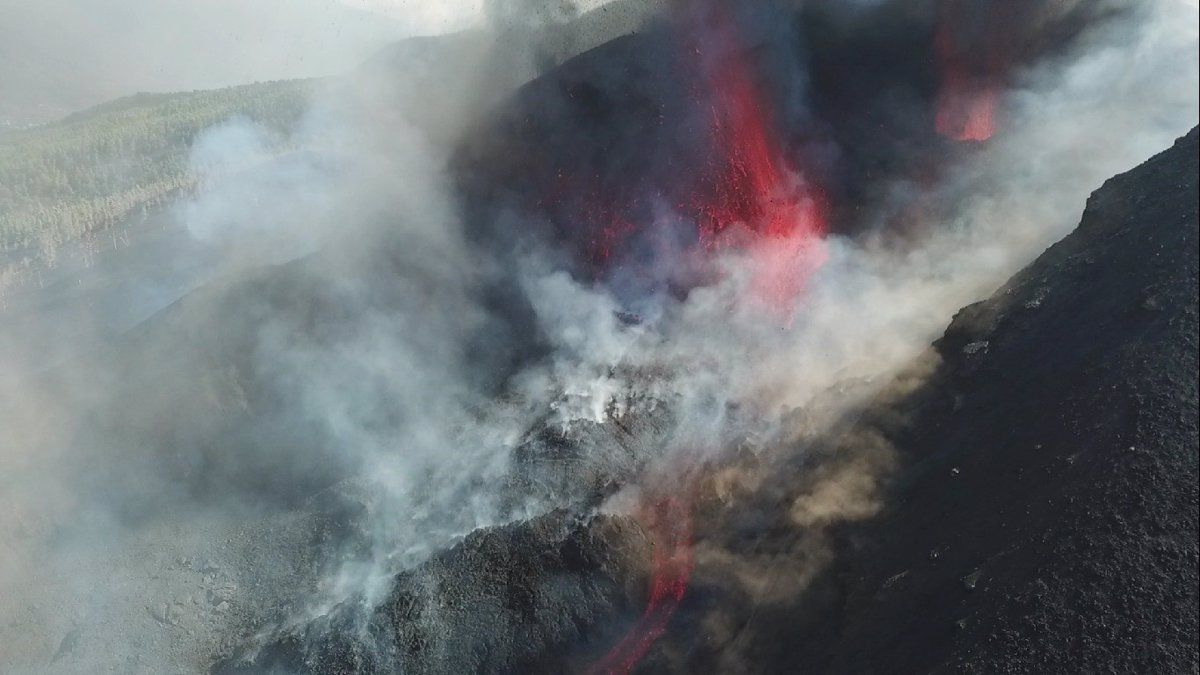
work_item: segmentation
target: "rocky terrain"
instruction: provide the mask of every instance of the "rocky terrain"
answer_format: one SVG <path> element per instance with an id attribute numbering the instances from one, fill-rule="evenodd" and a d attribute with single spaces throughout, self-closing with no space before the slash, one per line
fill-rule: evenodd
<path id="1" fill-rule="evenodd" d="M 869 409 L 823 452 L 809 448 L 806 471 L 852 463 L 884 448 L 898 467 L 887 471 L 890 486 L 878 516 L 836 528 L 831 558 L 821 573 L 795 593 L 778 590 L 750 599 L 719 578 L 694 587 L 656 660 L 646 661 L 642 670 L 688 672 L 711 662 L 753 672 L 1191 672 L 1197 670 L 1197 132 L 1195 128 L 1170 149 L 1128 173 L 1113 178 L 1092 195 L 1078 230 L 1051 248 L 987 300 L 962 309 L 935 347 L 940 363 L 926 382 L 910 394 Z M 748 550 L 786 550 L 807 533 L 795 510 L 805 499 L 803 475 L 791 474 L 709 525 L 713 537 L 736 556 L 752 557 Z M 771 513 L 756 529 L 744 526 L 753 513 Z M 784 578 L 794 571 L 778 560 L 769 573 Z M 731 624 L 737 629 L 724 639 L 707 628 Z"/>
<path id="2" fill-rule="evenodd" d="M 1107 183 L 1092 196 L 1080 226 L 987 300 L 962 309 L 935 347 L 938 364 L 930 374 L 919 373 L 847 420 L 836 434 L 800 447 L 768 471 L 750 461 L 730 467 L 748 477 L 731 493 L 710 485 L 698 511 L 696 578 L 665 636 L 636 669 L 643 672 L 790 672 L 965 672 L 1098 671 L 1189 672 L 1197 668 L 1197 130 L 1169 150 Z M 558 672 L 599 657 L 598 644 L 637 613 L 635 581 L 645 582 L 647 540 L 633 522 L 605 518 L 561 529 L 572 518 L 558 514 L 478 533 L 415 572 L 398 576 L 392 594 L 367 623 L 368 643 L 352 640 L 341 609 L 240 663 L 312 671 L 384 672 L 396 664 L 376 660 L 387 653 L 413 672 Z M 820 507 L 822 490 L 850 490 L 846 471 L 886 485 L 877 515 Z M 438 632 L 421 632 L 430 612 L 450 614 Z"/>
<path id="3" fill-rule="evenodd" d="M 250 650 L 214 667 L 216 673 L 263 672 L 402 672 L 425 673 L 517 671 L 528 669 L 539 658 L 567 650 L 590 628 L 621 612 L 634 612 L 645 600 L 650 542 L 636 522 L 628 518 L 601 516 L 581 519 L 559 510 L 529 521 L 477 532 L 414 571 L 401 574 L 384 602 L 372 612 L 349 603 L 259 649 Z"/>
<path id="4" fill-rule="evenodd" d="M 104 249 L 72 244 L 60 265 L 9 296 L 0 334 L 0 524 L 0 672 L 365 672 L 1197 672 L 1197 131 L 1093 193 L 1079 226 L 985 300 L 963 308 L 935 343 L 953 309 L 982 296 L 1072 227 L 1086 191 L 1195 121 L 1193 109 L 1153 97 L 1162 117 L 1142 126 L 1141 107 L 1121 108 L 1120 122 L 1063 121 L 1084 109 L 1107 51 L 1067 67 L 1054 58 L 1105 43 L 1097 29 L 1118 15 L 1085 3 L 1049 12 L 1031 0 L 1008 15 L 1021 55 L 989 75 L 988 86 L 1009 86 L 994 139 L 948 136 L 936 121 L 944 84 L 939 3 L 878 2 L 859 13 L 819 3 L 744 4 L 742 14 L 652 17 L 663 3 L 623 0 L 562 25 L 508 27 L 498 45 L 478 33 L 406 40 L 339 82 L 348 100 L 312 118 L 359 139 L 363 160 L 265 192 L 245 173 L 246 191 L 213 191 L 221 212 L 280 233 L 326 232 L 319 245 L 290 247 L 260 231 L 253 255 L 229 263 L 158 212 Z M 765 304 L 738 279 L 776 263 L 795 278 L 815 251 L 816 281 Z M 803 222 L 811 245 L 781 262 L 778 235 L 753 228 Z M 1137 129 L 1108 153 L 1089 154 L 1108 129 Z M 327 189 L 338 198 L 318 209 L 300 197 Z M 287 177 L 292 164 L 270 162 L 263 174 Z"/>

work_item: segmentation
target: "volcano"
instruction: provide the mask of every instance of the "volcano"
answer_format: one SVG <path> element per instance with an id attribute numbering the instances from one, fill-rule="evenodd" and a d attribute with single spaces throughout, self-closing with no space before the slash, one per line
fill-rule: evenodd
<path id="1" fill-rule="evenodd" d="M 305 672 L 795 672 L 925 672 L 1059 669 L 1195 670 L 1196 600 L 1196 134 L 1194 130 L 1169 150 L 1101 187 L 1090 200 L 1080 226 L 986 301 L 964 308 L 919 366 L 936 365 L 853 409 L 829 432 L 773 459 L 733 457 L 679 472 L 671 489 L 646 489 L 621 517 L 594 515 L 638 480 L 676 421 L 670 396 L 599 421 L 560 426 L 549 418 L 528 431 L 515 456 L 511 495 L 550 494 L 568 504 L 560 513 L 479 531 L 419 567 L 390 578 L 391 593 L 377 606 L 354 597 L 310 622 L 275 627 L 217 667 L 219 673 L 281 668 Z M 980 145 L 1003 133 L 1002 96 L 1023 59 L 1067 48 L 1083 9 L 1048 18 L 1032 4 L 943 3 L 910 33 L 867 34 L 877 50 L 843 59 L 862 39 L 831 10 L 799 14 L 808 33 L 767 31 L 747 14 L 705 2 L 571 59 L 525 86 L 468 134 L 450 164 L 477 247 L 502 253 L 518 271 L 530 249 L 544 251 L 574 279 L 615 293 L 624 325 L 639 325 L 628 308 L 661 292 L 680 298 L 717 282 L 710 262 L 730 250 L 749 254 L 757 279 L 750 286 L 774 303 L 792 307 L 825 261 L 827 234 L 853 236 L 879 228 L 866 206 L 890 180 L 933 185 Z M 777 58 L 802 37 L 817 43 L 810 70 L 814 115 L 790 108 L 787 94 L 799 83 Z M 512 330 L 529 324 L 533 311 L 510 306 L 520 291 L 501 282 L 493 291 Z M 912 94 L 897 106 L 891 92 L 867 92 L 881 71 Z M 884 486 L 876 506 L 848 506 L 863 481 Z M 977 35 L 980 25 L 1014 26 L 1012 39 Z M 828 509 L 852 509 L 850 522 L 833 522 Z M 730 473 L 756 489 L 721 487 Z M 948 205 L 928 201 L 927 219 Z"/>
<path id="2" fill-rule="evenodd" d="M 16 381 L 0 376 L 0 464 L 0 500 L 15 516 L 0 522 L 0 669 L 21 672 L 403 673 L 1190 672 L 1197 671 L 1197 130 L 1123 175 L 1195 123 L 1195 41 L 1168 3 L 1001 0 L 746 1 L 618 0 L 576 19 L 559 3 L 500 3 L 496 27 L 404 41 L 348 77 L 332 79 L 275 156 L 259 158 L 268 133 L 236 120 L 205 132 L 189 151 L 194 165 L 228 154 L 254 159 L 181 195 L 174 238 L 214 230 L 212 268 L 150 301 L 99 343 L 80 337 L 65 361 L 23 337 Z M 48 143 L 17 163 L 48 186 L 76 176 L 41 169 L 75 130 L 136 159 L 159 146 L 158 118 L 178 112 L 170 96 L 143 118 L 141 104 L 29 132 Z M 94 297 L 131 298 L 102 288 L 115 276 L 146 281 L 115 256 L 81 279 L 65 264 L 34 289 L 34 260 L 10 249 L 31 309 L 71 298 L 71 311 L 20 313 L 62 332 Z M 72 223 L 29 193 L 42 221 Z M 138 267 L 173 266 L 141 247 Z"/>
<path id="3" fill-rule="evenodd" d="M 654 554 L 655 534 L 632 521 L 575 522 L 564 514 L 481 532 L 415 573 L 396 578 L 396 589 L 368 625 L 373 648 L 361 648 L 339 612 L 221 666 L 218 672 L 285 665 L 304 672 L 384 672 L 391 667 L 361 659 L 381 644 L 412 672 L 561 672 L 573 670 L 683 672 L 718 667 L 769 672 L 942 672 L 952 670 L 1101 669 L 1182 672 L 1197 665 L 1198 428 L 1197 424 L 1198 130 L 1194 129 L 1171 148 L 1094 192 L 1079 227 L 985 301 L 964 308 L 933 348 L 941 363 L 915 391 L 867 404 L 839 432 L 821 440 L 800 459 L 772 463 L 762 488 L 700 511 L 690 528 L 698 546 L 728 552 L 721 567 L 700 556 L 687 595 L 659 588 L 651 580 Z M 878 516 L 836 528 L 834 555 L 801 591 L 754 602 L 728 572 L 729 559 L 784 589 L 810 533 L 790 515 L 820 475 L 873 453 L 854 439 L 882 437 L 897 467 L 886 472 L 887 505 Z M 522 637 L 498 637 L 467 606 L 530 612 Z M 416 635 L 404 618 L 447 607 L 463 612 L 459 631 Z M 536 592 L 525 603 L 514 593 L 528 584 L 496 581 L 514 574 L 550 580 L 572 599 L 562 604 Z M 653 616 L 666 597 L 681 604 L 661 625 Z M 625 648 L 623 626 L 645 630 Z M 678 520 L 683 516 L 664 506 L 657 517 Z M 737 626 L 732 633 L 712 631 L 718 625 Z"/>
<path id="4" fill-rule="evenodd" d="M 754 4 L 688 1 L 634 32 L 584 52 L 525 85 L 468 133 L 450 163 L 479 243 L 492 250 L 527 249 L 530 243 L 553 250 L 577 278 L 605 283 L 631 304 L 658 291 L 679 294 L 714 281 L 704 262 L 719 250 L 750 249 L 761 258 L 761 295 L 793 299 L 825 258 L 821 241 L 827 233 L 856 234 L 878 228 L 874 206 L 898 179 L 927 187 L 949 175 L 962 157 L 996 133 L 1005 95 L 1020 69 L 1069 51 L 1084 30 L 1115 13 L 1077 5 L 1048 7 L 1035 2 L 996 3 L 978 0 L 940 0 L 909 10 L 889 1 L 873 11 L 852 12 L 827 3 L 807 3 L 798 10 L 777 2 Z M 917 189 L 911 199 L 926 219 L 939 217 L 941 207 Z M 883 226 L 900 231 L 912 213 L 900 212 Z"/>
<path id="5" fill-rule="evenodd" d="M 1113 178 L 1091 196 L 1080 226 L 984 301 L 964 307 L 933 347 L 939 365 L 916 391 L 870 405 L 840 434 L 824 440 L 823 460 L 795 467 L 737 507 L 697 526 L 697 535 L 758 572 L 786 580 L 803 556 L 806 531 L 787 515 L 814 488 L 803 479 L 826 465 L 854 466 L 882 448 L 900 467 L 888 469 L 886 505 L 877 517 L 837 527 L 834 558 L 801 593 L 769 597 L 758 605 L 728 580 L 728 568 L 697 569 L 691 595 L 646 672 L 689 672 L 705 663 L 741 664 L 757 672 L 970 672 L 1090 671 L 1189 672 L 1197 667 L 1197 410 L 1198 130 L 1194 129 L 1169 149 L 1128 173 Z M 737 625 L 734 636 L 714 639 L 704 626 Z M 781 559 L 756 560 L 756 550 L 793 552 Z M 747 513 L 778 514 L 751 529 Z"/>

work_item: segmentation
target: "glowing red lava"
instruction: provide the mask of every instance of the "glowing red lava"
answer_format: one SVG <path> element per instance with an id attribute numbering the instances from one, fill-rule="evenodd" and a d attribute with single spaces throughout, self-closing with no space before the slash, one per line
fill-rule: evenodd
<path id="1" fill-rule="evenodd" d="M 963 9 L 957 0 L 946 0 L 942 7 L 942 15 L 935 37 L 934 47 L 941 69 L 942 79 L 935 106 L 935 125 L 938 133 L 953 140 L 981 142 L 991 138 L 997 130 L 996 113 L 999 101 L 999 87 L 996 80 L 1001 52 L 997 41 L 983 36 L 973 38 L 955 34 L 969 23 L 959 20 Z"/>
<path id="2" fill-rule="evenodd" d="M 785 158 L 769 102 L 760 83 L 764 74 L 744 43 L 733 10 L 720 0 L 694 0 L 679 5 L 677 20 L 680 69 L 698 116 L 679 123 L 701 122 L 704 126 L 694 142 L 705 158 L 680 163 L 675 185 L 669 176 L 663 185 L 599 190 L 584 178 L 558 172 L 553 194 L 572 194 L 581 221 L 595 224 L 583 249 L 593 270 L 616 265 L 624 275 L 647 274 L 636 257 L 625 257 L 631 250 L 656 246 L 655 233 L 661 230 L 667 255 L 679 255 L 671 238 L 676 223 L 654 216 L 648 224 L 645 215 L 655 200 L 668 200 L 674 211 L 661 217 L 695 225 L 695 239 L 684 243 L 681 267 L 696 267 L 683 275 L 693 279 L 720 278 L 710 263 L 714 252 L 733 251 L 750 259 L 749 299 L 787 316 L 811 274 L 824 263 L 827 210 L 823 193 L 796 157 Z"/>
<path id="3" fill-rule="evenodd" d="M 996 87 L 983 78 L 972 77 L 959 65 L 948 59 L 943 71 L 943 80 L 936 104 L 936 128 L 939 134 L 955 140 L 981 142 L 989 139 L 996 133 L 996 110 L 999 96 Z"/>
<path id="4" fill-rule="evenodd" d="M 995 88 L 986 84 L 970 83 L 963 76 L 947 74 L 937 101 L 936 127 L 939 134 L 955 140 L 981 142 L 990 139 L 996 132 L 995 114 L 998 98 Z"/>
<path id="5" fill-rule="evenodd" d="M 650 597 L 646 608 L 636 623 L 616 646 L 588 670 L 594 675 L 605 675 L 630 672 L 665 631 L 668 623 L 685 594 L 694 564 L 692 552 L 692 528 L 690 506 L 687 500 L 670 496 L 650 500 L 641 510 L 639 517 L 653 544 Z"/>
<path id="6" fill-rule="evenodd" d="M 736 246 L 749 252 L 753 266 L 751 294 L 789 317 L 793 302 L 811 276 L 828 258 L 822 238 L 826 230 L 826 209 L 821 191 L 800 172 L 788 166 L 779 151 L 765 99 L 754 78 L 732 16 L 719 2 L 698 2 L 699 10 L 685 24 L 699 64 L 704 98 L 711 107 L 712 158 L 697 191 L 683 208 L 698 221 L 701 248 L 710 251 Z M 662 635 L 686 591 L 693 567 L 690 504 L 684 496 L 655 499 L 644 511 L 643 524 L 654 540 L 652 580 L 649 602 L 642 616 L 622 640 L 590 670 L 594 673 L 628 673 Z"/>
<path id="7" fill-rule="evenodd" d="M 750 250 L 754 264 L 753 293 L 759 300 L 786 313 L 812 273 L 824 263 L 826 254 L 822 238 L 826 230 L 826 209 L 821 191 L 800 172 L 788 167 L 780 153 L 765 98 L 757 84 L 729 11 L 718 4 L 711 16 L 716 20 L 704 28 L 691 28 L 705 39 L 697 44 L 704 78 L 711 101 L 715 164 L 693 206 L 699 218 L 701 245 L 709 251 L 740 242 Z M 703 45 L 711 45 L 713 53 L 705 53 Z M 743 237 L 747 229 L 753 236 Z"/>

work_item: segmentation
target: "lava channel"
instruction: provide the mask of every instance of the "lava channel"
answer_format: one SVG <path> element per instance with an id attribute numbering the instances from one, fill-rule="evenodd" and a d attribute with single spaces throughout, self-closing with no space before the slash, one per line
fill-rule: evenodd
<path id="1" fill-rule="evenodd" d="M 669 496 L 650 500 L 640 509 L 639 520 L 649 535 L 653 546 L 650 593 L 648 603 L 643 613 L 618 644 L 587 671 L 593 675 L 628 674 L 663 634 L 672 616 L 686 593 L 694 564 L 692 541 L 692 523 L 690 503 L 686 499 Z"/>

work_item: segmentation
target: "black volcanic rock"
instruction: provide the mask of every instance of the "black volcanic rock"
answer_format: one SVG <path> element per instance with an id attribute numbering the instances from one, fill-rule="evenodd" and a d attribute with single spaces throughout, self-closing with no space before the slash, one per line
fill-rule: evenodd
<path id="1" fill-rule="evenodd" d="M 644 601 L 651 542 L 632 519 L 610 516 L 581 519 L 561 510 L 527 521 L 476 531 L 459 544 L 412 571 L 395 576 L 389 596 L 374 610 L 364 609 L 360 602 L 346 602 L 306 626 L 282 631 L 265 646 L 249 650 L 213 667 L 213 673 L 388 673 L 524 672 L 536 662 L 546 669 L 547 656 L 585 639 L 623 614 L 636 613 Z"/>
<path id="2" fill-rule="evenodd" d="M 645 222 L 659 205 L 680 203 L 695 186 L 679 179 L 692 176 L 688 168 L 703 164 L 705 123 L 689 90 L 696 79 L 677 58 L 678 41 L 665 26 L 656 25 L 641 33 L 619 37 L 578 56 L 524 86 L 465 140 L 454 159 L 455 174 L 480 228 L 478 235 L 490 249 L 503 250 L 529 236 L 531 226 L 540 225 L 543 231 L 533 230 L 535 236 L 559 245 L 581 266 L 599 265 L 605 229 L 624 222 Z M 519 213 L 523 221 L 518 229 L 501 217 L 507 209 Z"/>
<path id="3" fill-rule="evenodd" d="M 1197 668 L 1197 453 L 1197 130 L 1169 150 L 1107 183 L 1090 198 L 1081 225 L 987 300 L 962 309 L 935 348 L 941 362 L 920 386 L 880 401 L 827 440 L 783 472 L 777 465 L 751 498 L 726 509 L 709 499 L 696 506 L 696 568 L 691 587 L 663 637 L 637 666 L 638 672 L 1195 672 Z M 372 611 L 355 601 L 215 668 L 215 672 L 571 672 L 600 655 L 644 605 L 651 541 L 633 520 L 609 517 L 582 520 L 561 511 L 530 521 L 479 531 L 414 571 L 397 576 L 388 599 Z M 849 470 L 891 477 L 880 514 L 840 525 L 804 523 L 795 517 L 798 498 Z M 736 587 L 755 574 L 764 594 L 752 599 Z"/>
<path id="4" fill-rule="evenodd" d="M 530 238 L 562 253 L 563 265 L 579 276 L 610 282 L 618 293 L 635 294 L 664 286 L 683 291 L 705 280 L 695 270 L 675 269 L 667 280 L 658 278 L 677 252 L 698 245 L 702 221 L 719 205 L 723 220 L 756 219 L 733 187 L 748 167 L 728 149 L 744 141 L 745 128 L 720 111 L 747 105 L 761 112 L 762 132 L 788 168 L 802 175 L 829 201 L 828 228 L 852 235 L 877 226 L 882 215 L 891 229 L 908 227 L 910 203 L 897 203 L 896 180 L 911 180 L 925 185 L 953 171 L 974 146 L 950 140 L 935 131 L 940 85 L 948 65 L 936 46 L 945 37 L 956 45 L 953 67 L 995 87 L 1006 88 L 1014 73 L 1069 52 L 1089 29 L 1120 14 L 1105 3 L 1049 3 L 1025 0 L 950 3 L 885 0 L 874 4 L 698 1 L 663 4 L 670 8 L 635 31 L 578 53 L 524 85 L 477 123 L 456 150 L 451 169 L 467 205 L 474 233 L 491 251 L 526 247 Z M 921 213 L 953 207 L 922 198 Z M 745 88 L 729 83 L 729 71 L 745 77 Z"/>
<path id="5" fill-rule="evenodd" d="M 1135 170 L 1109 180 L 1089 201 L 1079 228 L 1015 277 L 991 299 L 962 310 L 936 347 L 946 362 L 920 398 L 910 427 L 895 440 L 914 465 L 893 509 L 863 533 L 870 545 L 857 552 L 842 617 L 849 619 L 826 663 L 834 668 L 990 671 L 1194 672 L 1197 668 L 1197 198 L 1197 130 Z M 876 595 L 883 580 L 910 568 L 909 578 L 881 598 Z"/>
<path id="6" fill-rule="evenodd" d="M 643 664 L 643 671 L 708 669 L 735 649 L 738 663 L 757 672 L 915 673 L 920 672 L 1196 672 L 1198 627 L 1197 234 L 1197 133 L 1195 129 L 1168 150 L 1108 182 L 1090 198 L 1079 229 L 1048 250 L 989 299 L 961 310 L 936 346 L 942 361 L 924 386 L 867 414 L 846 436 L 880 434 L 901 463 L 882 511 L 876 518 L 839 529 L 831 563 L 805 590 L 751 607 L 738 605 L 736 594 L 718 587 L 696 587 L 660 646 Z M 754 549 L 785 549 L 784 540 L 802 537 L 794 525 L 769 529 Z M 749 510 L 771 521 L 788 503 L 758 501 Z M 738 627 L 729 640 L 703 632 L 716 618 Z M 749 514 L 724 520 L 747 523 Z M 797 483 L 803 472 L 780 482 Z"/>

